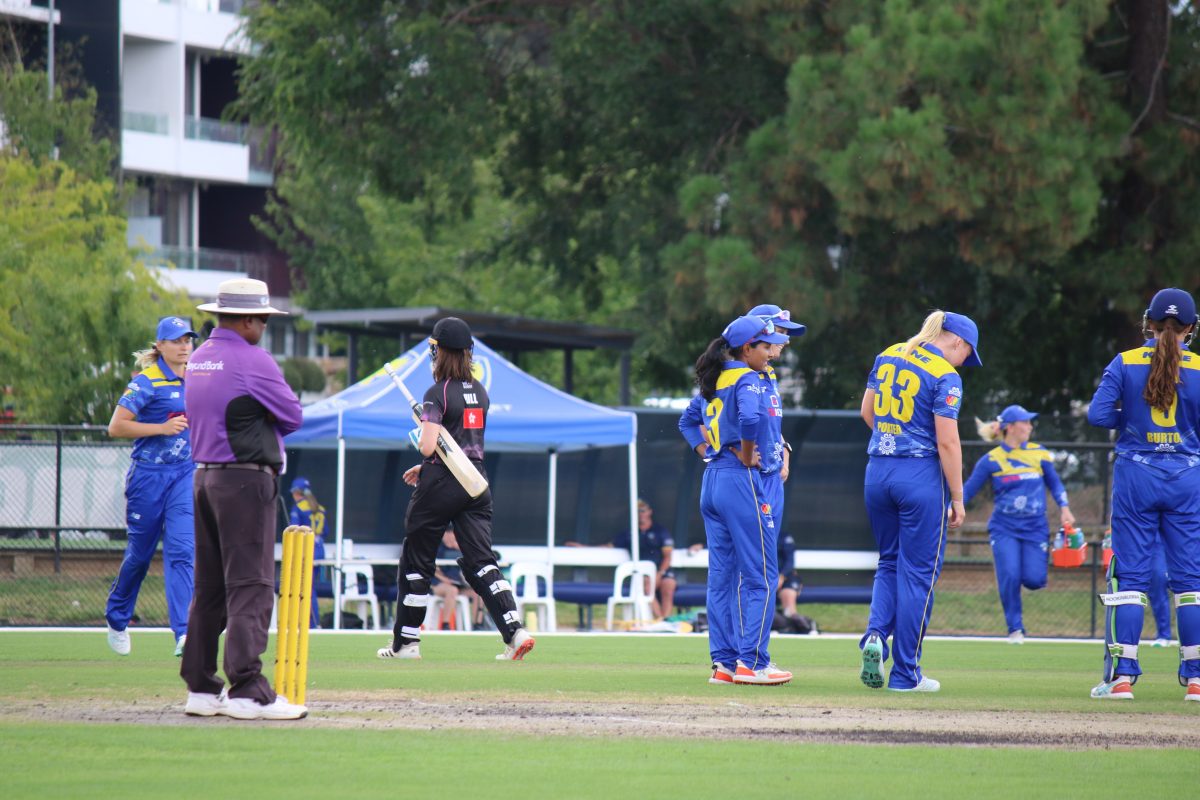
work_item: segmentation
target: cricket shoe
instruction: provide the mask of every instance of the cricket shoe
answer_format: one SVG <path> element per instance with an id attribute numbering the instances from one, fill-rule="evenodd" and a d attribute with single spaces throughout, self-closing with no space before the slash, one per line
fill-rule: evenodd
<path id="1" fill-rule="evenodd" d="M 1127 676 L 1117 676 L 1114 680 L 1101 682 L 1091 690 L 1090 696 L 1095 699 L 1126 700 L 1132 700 L 1134 696 L 1131 689 L 1131 682 Z"/>
<path id="2" fill-rule="evenodd" d="M 220 694 L 200 693 L 188 692 L 187 701 L 185 707 L 185 714 L 191 716 L 211 717 L 221 714 L 225 711 L 227 700 L 226 692 L 223 688 Z"/>
<path id="3" fill-rule="evenodd" d="M 1019 645 L 1023 645 L 1025 641 L 1024 631 L 1018 630 L 1011 632 L 1008 636 L 1007 640 L 1009 644 Z"/>
<path id="4" fill-rule="evenodd" d="M 394 651 L 390 645 L 377 650 L 377 657 L 381 659 L 390 659 L 421 660 L 421 655 L 419 649 L 419 643 L 412 643 L 410 644 L 402 645 L 398 651 Z"/>
<path id="5" fill-rule="evenodd" d="M 1161 637 L 1154 640 L 1151 644 L 1152 647 L 1157 648 L 1164 648 L 1169 647 L 1170 643 L 1170 639 Z"/>
<path id="6" fill-rule="evenodd" d="M 791 672 L 781 669 L 771 661 L 766 667 L 756 670 L 751 669 L 742 662 L 738 660 L 736 669 L 733 675 L 733 683 L 741 685 L 780 685 L 790 682 L 793 676 Z"/>
<path id="7" fill-rule="evenodd" d="M 878 635 L 873 634 L 867 638 L 862 650 L 862 667 L 860 677 L 862 683 L 870 688 L 878 689 L 883 687 L 884 683 L 882 671 L 883 649 L 882 642 Z"/>
<path id="8" fill-rule="evenodd" d="M 107 641 L 108 645 L 113 651 L 119 655 L 126 656 L 130 654 L 131 650 L 131 642 L 128 630 L 118 631 L 109 626 L 107 632 Z"/>
<path id="9" fill-rule="evenodd" d="M 174 651 L 174 656 L 178 658 L 182 657 L 186 640 L 186 633 L 185 635 L 180 636 L 176 643 Z"/>
<path id="10" fill-rule="evenodd" d="M 1185 695 L 1185 701 L 1195 701 L 1200 702 L 1200 678 L 1189 678 L 1187 686 L 1187 691 Z"/>
<path id="11" fill-rule="evenodd" d="M 220 713 L 239 720 L 292 720 L 304 718 L 307 714 L 307 708 L 302 705 L 292 704 L 283 695 L 278 695 L 272 703 L 264 705 L 250 698 L 227 698 L 224 709 Z"/>
<path id="12" fill-rule="evenodd" d="M 934 693 L 940 691 L 940 682 L 934 679 L 923 676 L 921 680 L 917 685 L 907 688 L 902 688 L 888 687 L 888 691 L 901 692 L 924 693 Z"/>
<path id="13" fill-rule="evenodd" d="M 507 644 L 503 653 L 499 654 L 494 658 L 497 660 L 523 660 L 528 653 L 535 647 L 535 639 L 523 628 L 519 628 L 513 635 L 511 642 Z"/>
<path id="14" fill-rule="evenodd" d="M 734 683 L 734 671 L 715 661 L 712 666 L 713 670 L 712 674 L 708 681 L 711 684 L 730 684 Z"/>

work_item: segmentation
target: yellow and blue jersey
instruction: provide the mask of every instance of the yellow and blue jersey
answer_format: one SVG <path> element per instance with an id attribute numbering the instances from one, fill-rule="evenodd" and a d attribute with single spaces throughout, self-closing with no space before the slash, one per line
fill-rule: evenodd
<path id="1" fill-rule="evenodd" d="M 993 523 L 1002 524 L 1010 518 L 1015 522 L 1039 520 L 1041 533 L 1044 537 L 1046 507 L 1044 487 L 1049 488 L 1058 506 L 1065 507 L 1069 504 L 1066 490 L 1054 467 L 1052 454 L 1039 444 L 1028 442 L 1018 448 L 1012 448 L 1005 444 L 993 448 L 978 461 L 964 486 L 964 496 L 967 503 L 990 481 L 993 489 L 994 501 Z"/>
<path id="2" fill-rule="evenodd" d="M 324 506 L 318 505 L 314 506 L 307 498 L 303 498 L 294 505 L 289 516 L 289 520 L 292 525 L 308 526 L 312 529 L 316 537 L 323 537 L 326 515 Z"/>
<path id="3" fill-rule="evenodd" d="M 161 424 L 171 417 L 185 414 L 184 380 L 172 371 L 160 356 L 156 363 L 133 378 L 117 404 L 130 411 L 138 422 L 153 424 Z M 177 434 L 169 436 L 159 435 L 134 439 L 132 458 L 135 462 L 158 464 L 175 464 L 191 461 L 190 431 L 186 428 Z"/>
<path id="4" fill-rule="evenodd" d="M 743 467 L 735 452 L 740 449 L 742 439 L 753 441 L 758 445 L 761 459 L 760 469 L 765 473 L 777 471 L 781 463 L 782 442 L 779 435 L 780 417 L 772 417 L 767 410 L 771 408 L 769 395 L 778 398 L 762 375 L 738 361 L 725 362 L 724 368 L 718 378 L 715 395 L 711 401 L 702 401 L 701 433 L 713 457 L 709 464 L 710 468 Z"/>
<path id="5" fill-rule="evenodd" d="M 1120 430 L 1115 447 L 1118 456 L 1139 456 L 1134 460 L 1175 461 L 1177 455 L 1200 456 L 1200 357 L 1185 350 L 1181 353 L 1180 376 L 1175 401 L 1166 413 L 1150 407 L 1142 397 L 1149 375 L 1154 343 L 1151 339 L 1144 346 L 1120 353 L 1106 368 L 1088 410 L 1088 420 L 1092 425 Z"/>
<path id="6" fill-rule="evenodd" d="M 867 381 L 867 388 L 874 391 L 874 423 L 867 453 L 872 456 L 924 458 L 938 458 L 934 417 L 939 416 L 958 419 L 963 396 L 961 379 L 954 367 L 944 358 L 936 346 L 928 344 L 918 346 L 910 353 L 905 353 L 905 343 L 890 346 L 877 356 Z"/>

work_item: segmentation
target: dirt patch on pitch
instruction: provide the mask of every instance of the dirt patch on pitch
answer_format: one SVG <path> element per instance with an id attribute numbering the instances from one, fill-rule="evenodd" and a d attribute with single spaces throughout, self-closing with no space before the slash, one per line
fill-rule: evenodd
<path id="1" fill-rule="evenodd" d="M 631 736 L 677 738 L 750 738 L 803 743 L 919 744 L 923 745 L 1097 749 L 1117 747 L 1194 747 L 1194 736 L 1182 730 L 1177 716 L 1162 714 L 1065 713 L 832 708 L 791 706 L 784 708 L 741 704 L 734 699 L 697 705 L 693 699 L 654 703 L 602 701 L 497 700 L 493 697 L 432 698 L 399 692 L 356 693 L 327 691 L 309 701 L 310 717 L 299 723 L 240 722 L 224 718 L 203 719 L 184 716 L 180 702 L 84 703 L 19 702 L 0 706 L 0 720 L 17 721 L 118 723 L 157 725 L 300 725 L 334 729 L 473 730 L 535 736 Z"/>

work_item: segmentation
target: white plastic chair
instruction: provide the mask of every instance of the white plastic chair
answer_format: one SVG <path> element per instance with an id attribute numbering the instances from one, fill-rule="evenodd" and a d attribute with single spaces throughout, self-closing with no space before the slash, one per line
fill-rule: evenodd
<path id="1" fill-rule="evenodd" d="M 470 600 L 466 597 L 460 594 L 456 599 L 455 630 L 473 631 Z M 426 630 L 435 631 L 440 629 L 440 620 L 444 603 L 442 597 L 430 594 L 431 599 L 427 607 L 427 612 L 423 624 Z"/>
<path id="2" fill-rule="evenodd" d="M 377 630 L 381 629 L 379 601 L 376 596 L 372 570 L 370 565 L 360 565 L 343 563 L 341 567 L 342 575 L 342 583 L 341 606 L 344 611 L 348 605 L 355 604 L 357 615 L 364 620 L 364 626 L 368 618 L 366 611 L 370 610 L 370 619 L 373 623 L 373 629 Z M 360 591 L 360 578 L 364 579 L 365 591 Z"/>
<path id="3" fill-rule="evenodd" d="M 536 609 L 539 631 L 557 631 L 556 606 L 553 589 L 553 569 L 547 562 L 513 562 L 510 572 L 510 582 L 513 588 L 519 619 L 524 620 L 527 607 L 532 607 Z M 539 592 L 539 578 L 545 582 L 545 594 Z"/>
<path id="4" fill-rule="evenodd" d="M 628 606 L 623 611 L 623 617 L 628 620 L 631 612 L 635 624 L 652 621 L 652 601 L 654 596 L 657 574 L 657 567 L 652 561 L 626 561 L 617 566 L 614 575 L 613 592 L 607 602 L 606 628 L 611 631 L 616 605 Z M 624 582 L 628 580 L 628 592 L 624 588 Z M 649 586 L 647 591 L 647 577 Z"/>

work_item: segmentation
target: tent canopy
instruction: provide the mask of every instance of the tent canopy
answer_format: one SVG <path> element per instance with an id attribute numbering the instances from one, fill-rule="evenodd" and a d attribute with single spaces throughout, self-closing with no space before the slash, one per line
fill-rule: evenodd
<path id="1" fill-rule="evenodd" d="M 573 397 L 528 375 L 476 339 L 473 358 L 476 377 L 485 387 L 491 400 L 486 433 L 489 452 L 522 452 L 571 451 L 592 447 L 629 446 L 636 437 L 636 415 L 607 408 Z M 305 408 L 303 426 L 284 440 L 289 448 L 337 448 L 339 432 L 352 449 L 392 449 L 408 447 L 408 432 L 415 426 L 406 400 L 382 367 L 364 379 L 333 396 Z M 418 402 L 432 383 L 426 341 L 390 362 Z"/>

